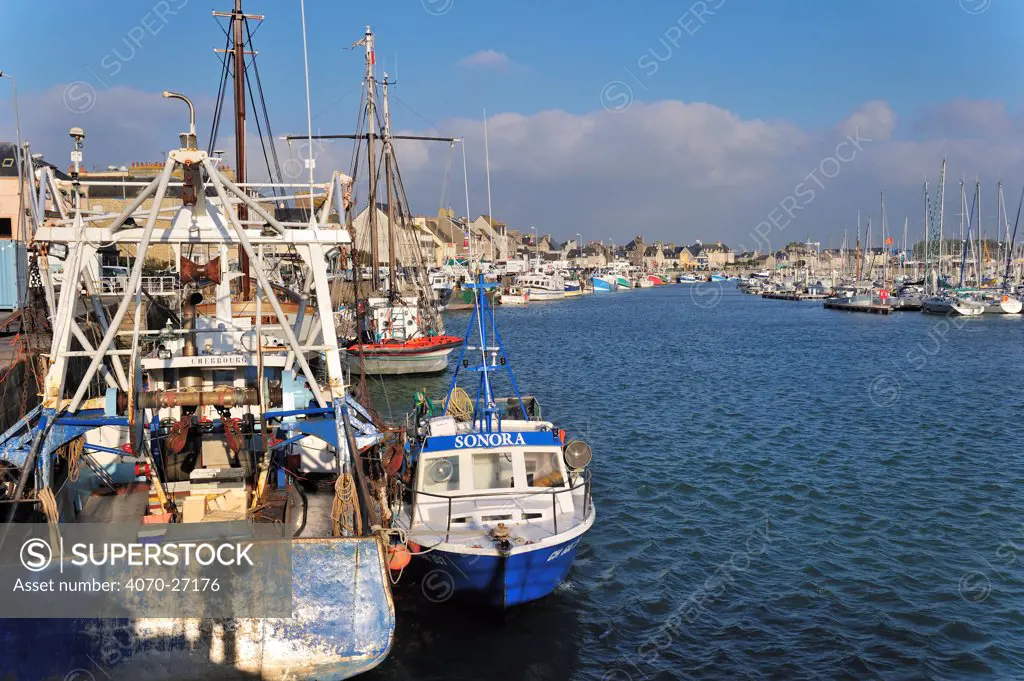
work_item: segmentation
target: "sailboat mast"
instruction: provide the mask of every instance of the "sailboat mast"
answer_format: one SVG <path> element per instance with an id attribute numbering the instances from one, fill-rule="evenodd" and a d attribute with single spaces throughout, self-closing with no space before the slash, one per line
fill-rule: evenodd
<path id="1" fill-rule="evenodd" d="M 387 73 L 385 71 L 383 82 L 383 153 L 384 159 L 387 202 L 388 233 L 389 295 L 393 300 L 398 294 L 397 279 L 397 270 L 394 199 L 392 145 L 388 86 L 389 86 Z"/>
<path id="2" fill-rule="evenodd" d="M 484 107 L 483 112 L 485 155 L 486 182 L 488 217 L 492 231 L 494 231 L 494 223 L 491 200 L 491 189 L 489 169 L 489 150 L 487 120 L 486 110 Z M 494 240 L 492 235 L 491 242 L 491 257 L 492 263 L 495 259 L 494 250 Z"/>
<path id="3" fill-rule="evenodd" d="M 860 214 L 858 210 L 857 225 L 856 257 L 857 258 L 856 263 L 857 263 L 856 270 L 856 282 L 859 282 L 861 278 L 861 261 L 860 238 Z"/>
<path id="4" fill-rule="evenodd" d="M 886 218 L 884 202 L 884 190 L 880 190 L 880 215 L 882 236 L 883 260 L 883 274 L 882 278 L 883 288 L 886 287 L 887 276 L 888 252 L 886 240 Z"/>
<path id="5" fill-rule="evenodd" d="M 904 278 L 906 275 L 906 266 L 908 242 L 908 231 L 909 217 L 905 215 L 905 223 L 903 233 L 903 254 L 901 258 L 901 274 Z"/>
<path id="6" fill-rule="evenodd" d="M 967 243 L 965 239 L 965 227 L 964 219 L 967 214 L 967 210 L 965 188 L 965 182 L 961 179 L 960 184 L 961 209 L 960 211 L 960 235 L 961 247 L 963 251 L 959 284 L 962 288 L 964 284 L 964 263 L 966 255 Z"/>
<path id="7" fill-rule="evenodd" d="M 367 153 L 369 198 L 368 196 L 371 265 L 371 287 L 374 292 L 379 291 L 381 284 L 379 274 L 379 257 L 377 213 L 377 188 L 375 146 L 376 132 L 376 117 L 375 94 L 376 84 L 374 74 L 375 57 L 373 32 L 369 24 L 366 28 L 363 42 L 365 49 L 365 66 L 366 70 L 365 81 L 367 95 L 366 108 L 368 125 L 367 138 Z"/>
<path id="8" fill-rule="evenodd" d="M 946 168 L 946 160 L 944 157 L 940 173 L 940 178 L 937 196 L 939 215 L 939 220 L 938 269 L 939 277 L 942 278 L 943 258 L 943 240 L 944 218 L 944 191 Z"/>
<path id="9" fill-rule="evenodd" d="M 468 251 L 467 262 L 471 277 L 472 276 L 473 262 L 472 233 L 470 223 L 470 207 L 468 177 L 468 167 L 464 139 L 461 141 L 462 147 L 465 193 L 466 211 L 465 235 L 468 246 Z"/>
<path id="10" fill-rule="evenodd" d="M 978 216 L 978 241 L 977 264 L 977 285 L 980 289 L 982 285 L 983 279 L 982 267 L 983 269 L 983 258 L 982 247 L 983 243 L 982 236 L 982 225 L 983 225 L 981 213 L 982 207 L 980 189 L 980 181 L 976 181 L 976 187 L 975 202 L 977 206 Z"/>

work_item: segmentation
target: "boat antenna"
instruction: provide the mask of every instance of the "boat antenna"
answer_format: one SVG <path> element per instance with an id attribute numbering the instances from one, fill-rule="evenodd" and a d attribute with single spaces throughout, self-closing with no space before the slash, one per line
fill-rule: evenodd
<path id="1" fill-rule="evenodd" d="M 459 139 L 462 147 L 465 193 L 466 209 L 466 218 L 465 233 L 468 246 L 468 259 L 470 274 L 472 277 L 473 260 L 472 237 L 472 233 L 470 225 L 470 208 L 468 178 L 468 171 L 464 138 Z"/>
<path id="2" fill-rule="evenodd" d="M 483 110 L 483 128 L 484 136 L 486 181 L 487 197 L 488 219 L 492 232 L 497 233 L 494 229 L 494 221 L 491 200 L 491 191 L 489 161 L 489 151 L 487 122 L 486 107 Z M 491 260 L 495 260 L 494 247 L 494 236 L 492 235 L 490 240 L 491 242 Z"/>
<path id="3" fill-rule="evenodd" d="M 307 44 L 307 35 L 304 6 L 304 0 L 300 0 L 300 8 L 302 28 L 304 65 L 305 87 L 307 115 L 307 126 L 308 158 L 305 160 L 309 173 L 310 228 L 315 228 L 316 224 L 315 220 L 314 197 L 313 189 L 314 179 L 315 159 L 313 155 L 311 120 L 311 112 L 308 55 Z"/>

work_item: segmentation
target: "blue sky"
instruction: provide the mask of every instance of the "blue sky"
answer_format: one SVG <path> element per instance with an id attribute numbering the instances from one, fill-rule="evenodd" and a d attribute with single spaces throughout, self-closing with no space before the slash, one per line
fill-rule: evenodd
<path id="1" fill-rule="evenodd" d="M 596 2 L 582 0 L 491 2 L 461 0 L 398 0 L 386 4 L 309 0 L 306 4 L 316 110 L 332 109 L 347 122 L 352 103 L 330 104 L 357 85 L 361 68 L 360 52 L 343 50 L 359 38 L 361 26 L 372 23 L 378 35 L 380 61 L 400 76 L 398 95 L 430 120 L 477 115 L 481 108 L 528 113 L 555 107 L 578 113 L 594 109 L 601 86 L 610 79 L 625 78 L 639 98 L 712 102 L 745 117 L 785 118 L 810 127 L 827 124 L 864 101 L 883 98 L 897 110 L 907 112 L 954 97 L 1010 99 L 1015 108 L 1019 101 L 1018 51 L 1024 37 L 1024 3 L 998 0 L 978 15 L 967 14 L 956 0 L 776 0 L 709 0 L 709 6 L 721 5 L 693 35 L 684 34 L 677 47 L 661 42 L 667 30 L 693 6 L 680 1 Z M 221 46 L 222 37 L 209 12 L 226 8 L 230 0 L 166 0 L 177 15 L 167 14 L 166 27 L 153 14 L 148 21 L 161 32 L 141 37 L 136 57 L 115 77 L 100 65 L 104 56 L 132 54 L 125 35 L 157 4 L 148 0 L 104 0 L 102 13 L 94 3 L 55 0 L 61 11 L 38 12 L 38 4 L 19 0 L 4 12 L 5 69 L 17 75 L 24 91 L 45 89 L 54 83 L 83 79 L 156 90 L 171 82 L 179 91 L 213 93 L 217 83 L 213 48 Z M 273 86 L 274 100 L 302 100 L 302 60 L 298 2 L 246 1 L 248 11 L 266 13 L 268 20 L 256 36 L 264 77 Z M 467 54 L 489 49 L 506 54 L 516 68 L 470 74 L 456 65 Z M 673 56 L 650 78 L 636 64 L 648 50 Z M 73 59 L 37 56 L 41 44 L 74 52 Z M 302 119 L 289 105 L 274 113 L 294 126 Z M 440 17 L 427 12 L 432 2 L 442 9 L 446 1 L 452 6 Z M 643 82 L 639 85 L 624 72 L 627 68 Z"/>
<path id="2" fill-rule="evenodd" d="M 972 121 L 991 122 L 997 114 L 935 112 L 957 99 L 1006 107 L 1006 119 L 1016 121 L 1021 104 L 1018 51 L 1024 37 L 1024 3 L 1011 0 L 737 0 L 613 2 L 558 1 L 400 0 L 386 3 L 307 0 L 314 125 L 324 132 L 351 132 L 362 70 L 362 52 L 347 49 L 371 23 L 378 37 L 378 64 L 397 75 L 395 125 L 424 131 L 434 123 L 457 135 L 486 107 L 490 116 L 518 115 L 542 125 L 538 113 L 554 110 L 585 120 L 607 114 L 602 89 L 615 80 L 625 84 L 637 105 L 615 121 L 625 135 L 655 123 L 638 115 L 659 102 L 703 103 L 742 121 L 770 121 L 812 134 L 833 129 L 867 102 L 883 101 L 899 120 L 886 139 L 927 141 L 937 135 L 985 136 Z M 72 81 L 86 81 L 102 100 L 112 87 L 120 97 L 172 88 L 207 103 L 217 90 L 218 64 L 212 50 L 225 40 L 209 12 L 228 9 L 229 0 L 105 0 L 102 4 L 55 0 L 44 14 L 36 3 L 14 0 L 4 9 L 2 69 L 16 74 L 25 107 Z M 268 15 L 254 39 L 276 134 L 305 132 L 299 2 L 245 0 L 246 11 Z M 24 114 L 36 148 L 64 158 L 67 112 Z M 145 154 L 113 144 L 89 149 L 95 163 L 120 163 Z M 140 121 L 112 121 L 109 113 L 89 125 L 130 127 Z M 563 196 L 587 196 L 587 186 L 568 188 Z M 547 217 L 553 222 L 573 212 L 568 205 Z M 501 148 L 501 125 L 492 132 L 491 144 Z M 612 233 L 624 229 L 608 223 L 593 231 Z M 957 172 L 984 175 L 986 168 L 964 167 Z M 3 136 L 12 137 L 6 115 L 0 121 Z M 1009 160 L 991 172 L 1002 174 L 1017 161 Z M 200 108 L 200 136 L 210 111 Z M 488 59 L 470 58 L 486 50 L 497 54 Z M 701 5 L 715 10 L 700 22 Z M 662 215 L 672 210 L 669 195 Z M 519 192 L 536 189 L 528 181 Z M 516 183 L 515 172 L 502 180 Z M 870 179 L 888 185 L 884 176 Z"/>

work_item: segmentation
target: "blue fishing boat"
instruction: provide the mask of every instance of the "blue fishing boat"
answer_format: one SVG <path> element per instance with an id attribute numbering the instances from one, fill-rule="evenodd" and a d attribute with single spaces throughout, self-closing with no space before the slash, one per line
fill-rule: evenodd
<path id="1" fill-rule="evenodd" d="M 595 512 L 591 497 L 590 447 L 582 441 L 567 441 L 565 431 L 542 419 L 540 407 L 534 396 L 521 396 L 484 292 L 490 285 L 481 278 L 475 285 L 477 300 L 450 390 L 439 409 L 425 397 L 418 399 L 415 430 L 397 479 L 410 481 L 391 505 L 396 524 L 407 537 L 412 556 L 431 581 L 452 596 L 505 609 L 549 595 L 567 576 L 582 537 L 594 522 Z M 478 376 L 475 400 L 457 384 L 463 371 Z M 501 375 L 507 379 L 511 397 L 495 397 L 493 381 Z"/>
<path id="2" fill-rule="evenodd" d="M 710 282 L 721 282 L 728 281 L 728 277 L 724 275 L 718 273 L 714 273 L 710 275 Z"/>
<path id="3" fill-rule="evenodd" d="M 614 275 L 602 274 L 598 274 L 591 277 L 591 279 L 594 293 L 601 293 L 614 292 L 618 290 L 618 283 L 617 279 Z"/>

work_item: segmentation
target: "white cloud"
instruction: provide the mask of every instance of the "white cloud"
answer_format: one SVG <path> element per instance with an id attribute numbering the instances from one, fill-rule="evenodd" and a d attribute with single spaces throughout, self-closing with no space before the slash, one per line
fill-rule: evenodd
<path id="1" fill-rule="evenodd" d="M 494 215 L 516 229 L 533 226 L 562 238 L 582 231 L 585 237 L 625 241 L 637 234 L 679 242 L 722 240 L 734 246 L 757 247 L 751 233 L 813 172 L 815 197 L 768 237 L 775 246 L 812 236 L 826 245 L 839 245 L 845 223 L 852 226 L 858 211 L 878 213 L 878 189 L 885 187 L 887 213 L 895 228 L 909 215 L 911 236 L 921 233 L 921 185 L 926 178 L 934 185 L 943 155 L 948 156 L 950 187 L 960 176 L 983 181 L 983 196 L 994 197 L 994 183 L 1001 178 L 1009 188 L 1024 182 L 1024 130 L 1019 117 L 998 103 L 959 100 L 899 118 L 886 102 L 866 102 L 832 125 L 807 130 L 789 121 L 745 118 L 713 104 L 672 101 L 637 103 L 617 114 L 600 109 L 580 114 L 554 109 L 527 115 L 507 111 L 488 117 Z M 175 142 L 187 119 L 181 102 L 165 102 L 158 95 L 125 88 L 97 92 L 93 109 L 77 115 L 63 105 L 63 86 L 21 100 L 23 132 L 37 150 L 64 166 L 70 146 L 66 130 L 73 124 L 87 128 L 86 166 L 154 159 Z M 460 148 L 441 143 L 401 141 L 396 143 L 405 185 L 415 213 L 435 213 L 443 187 L 448 187 L 447 205 L 464 213 Z M 466 138 L 472 213 L 486 213 L 482 121 L 457 117 L 439 122 L 442 129 Z M 316 144 L 317 178 L 326 178 L 333 168 L 349 172 L 350 148 L 345 142 Z M 284 163 L 303 179 L 304 146 L 277 143 Z M 263 179 L 262 154 L 255 139 L 250 146 L 250 177 Z M 211 101 L 198 101 L 200 145 L 205 147 Z M 218 148 L 232 149 L 229 124 L 225 122 Z M 837 147 L 843 140 L 860 135 L 860 149 Z M 955 213 L 956 198 L 949 192 L 948 215 Z M 7 118 L 0 118 L 0 129 L 13 131 Z M 839 155 L 852 160 L 838 164 L 828 160 Z M 357 192 L 357 199 L 365 203 L 365 192 Z M 402 131 L 437 134 L 437 130 Z"/>
<path id="2" fill-rule="evenodd" d="M 506 54 L 490 49 L 482 50 L 466 56 L 459 60 L 458 66 L 465 68 L 482 69 L 491 69 L 500 70 L 508 68 L 512 62 Z"/>

